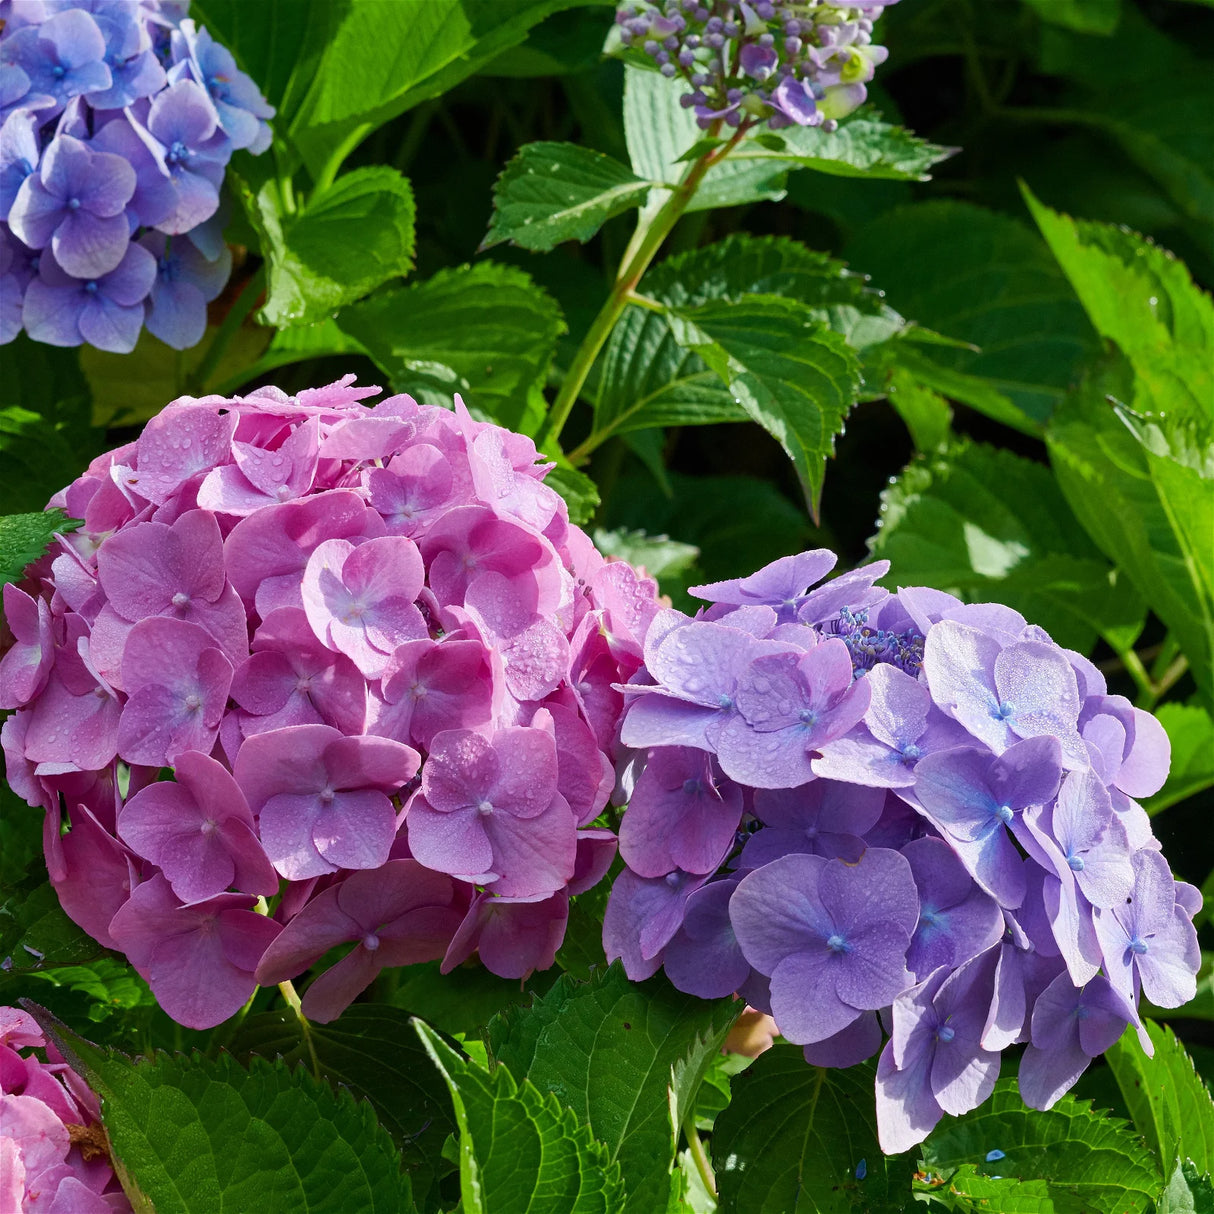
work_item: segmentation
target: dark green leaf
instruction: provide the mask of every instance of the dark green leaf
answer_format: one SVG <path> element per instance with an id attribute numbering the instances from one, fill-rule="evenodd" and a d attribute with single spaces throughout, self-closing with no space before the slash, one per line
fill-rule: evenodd
<path id="1" fill-rule="evenodd" d="M 107 954 L 104 947 L 81 930 L 62 910 L 56 893 L 43 872 L 35 871 L 20 884 L 8 891 L 8 895 L 0 905 L 0 958 L 7 973 L 15 975 L 59 967 L 82 965 Z"/>
<path id="2" fill-rule="evenodd" d="M 0 479 L 0 511 L 11 514 L 40 509 L 81 470 L 84 462 L 77 458 L 64 431 L 43 415 L 15 405 L 0 408 L 0 453 L 6 472 Z"/>
<path id="3" fill-rule="evenodd" d="M 1171 1029 L 1148 1020 L 1146 1024 L 1155 1055 L 1148 1059 L 1132 1027 L 1106 1054 L 1134 1123 L 1155 1154 L 1161 1170 L 1167 1173 L 1176 1158 L 1193 1161 L 1202 1174 L 1214 1170 L 1214 1102 L 1201 1078 L 1196 1073 L 1192 1061 Z"/>
<path id="4" fill-rule="evenodd" d="M 598 529 L 594 533 L 595 546 L 605 555 L 626 561 L 641 569 L 660 582 L 665 577 L 677 577 L 690 569 L 700 554 L 696 546 L 673 540 L 666 536 L 652 536 L 640 531 Z"/>
<path id="5" fill-rule="evenodd" d="M 454 392 L 465 393 L 468 406 L 504 426 L 517 429 L 519 421 L 528 414 L 530 390 L 542 383 L 564 325 L 557 304 L 520 269 L 484 261 L 476 265 L 441 271 L 430 279 L 408 288 L 385 292 L 341 312 L 340 328 L 360 342 L 389 376 L 396 391 L 409 392 L 428 403 L 450 403 Z"/>
<path id="6" fill-rule="evenodd" d="M 574 468 L 558 464 L 545 476 L 545 483 L 558 492 L 565 501 L 568 508 L 570 522 L 579 526 L 586 525 L 594 515 L 600 503 L 598 489 L 591 478 Z"/>
<path id="7" fill-rule="evenodd" d="M 402 1166 L 411 1181 L 414 1199 L 423 1211 L 437 1205 L 436 1177 L 448 1168 L 442 1159 L 443 1142 L 456 1127 L 446 1088 L 409 1027 L 410 1013 L 383 1004 L 355 1003 L 332 1023 L 311 1025 L 305 1042 L 297 1016 L 285 1011 L 267 1012 L 247 1018 L 226 1048 L 245 1062 L 255 1054 L 265 1058 L 283 1057 L 287 1062 L 314 1065 L 321 1077 L 371 1102 L 380 1121 L 400 1149 Z"/>
<path id="8" fill-rule="evenodd" d="M 922 453 L 934 452 L 950 437 L 953 412 L 946 398 L 920 382 L 906 369 L 894 368 L 887 389 L 889 402 L 905 423 L 917 450 Z"/>
<path id="9" fill-rule="evenodd" d="M 57 508 L 43 512 L 0 516 L 0 582 L 19 582 L 26 567 L 42 556 L 54 539 L 55 533 L 69 533 L 81 525 L 80 520 L 69 519 L 64 509 Z"/>
<path id="10" fill-rule="evenodd" d="M 1048 468 L 1006 450 L 963 441 L 913 462 L 883 495 L 879 529 L 869 544 L 874 557 L 890 559 L 902 584 L 932 586 L 972 602 L 998 601 L 1020 611 L 1065 646 L 1089 652 L 1099 632 L 1120 652 L 1132 646 L 1144 623 L 1145 605 L 1131 582 L 1104 559 L 1071 512 Z"/>
<path id="11" fill-rule="evenodd" d="M 370 1106 L 311 1077 L 304 1068 L 255 1058 L 247 1071 L 226 1054 L 216 1059 L 160 1054 L 137 1061 L 87 1042 L 33 1004 L 26 1004 L 72 1066 L 102 1098 L 102 1115 L 119 1175 L 131 1195 L 133 1185 L 147 1204 L 135 1208 L 162 1214 L 214 1214 L 221 1210 L 279 1210 L 405 1214 L 413 1208 L 392 1140 L 377 1122 Z"/>
<path id="12" fill-rule="evenodd" d="M 280 327 L 314 322 L 366 294 L 390 279 L 408 274 L 413 265 L 415 208 L 411 186 L 398 172 L 384 165 L 352 170 L 312 196 L 301 213 L 283 213 L 272 182 L 260 188 L 257 197 L 264 240 L 263 251 L 268 257 L 268 294 L 261 315 L 265 323 Z"/>
<path id="13" fill-rule="evenodd" d="M 1121 16 L 1121 0 L 1025 0 L 1043 21 L 1069 28 L 1081 33 L 1107 35 L 1112 33 L 1116 28 Z"/>
<path id="14" fill-rule="evenodd" d="M 1144 807 L 1152 815 L 1214 784 L 1214 720 L 1207 711 L 1195 703 L 1185 704 L 1165 703 L 1155 710 L 1155 715 L 1167 732 L 1171 745 L 1171 766 L 1167 781 L 1160 791 L 1144 801 Z"/>
<path id="15" fill-rule="evenodd" d="M 535 975 L 524 983 L 500 978 L 477 964 L 459 966 L 446 975 L 439 973 L 439 962 L 433 962 L 408 966 L 392 973 L 399 981 L 391 995 L 393 1005 L 428 1021 L 447 1034 L 480 1034 L 484 1028 L 503 1008 L 524 1002 L 538 990 L 545 990 L 558 976 L 552 971 Z"/>
<path id="16" fill-rule="evenodd" d="M 869 1063 L 838 1071 L 808 1066 L 799 1047 L 777 1044 L 734 1080 L 731 1104 L 717 1116 L 712 1141 L 722 1214 L 833 1214 L 845 1211 L 865 1211 L 869 1214 L 898 1214 L 911 1208 L 911 1156 L 884 1157 L 877 1142 L 873 1066 Z"/>
<path id="17" fill-rule="evenodd" d="M 880 284 L 890 305 L 907 318 L 977 347 L 977 351 L 898 343 L 895 356 L 924 385 L 1001 420 L 1039 431 L 1075 377 L 1080 362 L 1096 348 L 1095 337 L 1067 283 L 1041 240 L 1018 221 L 965 203 L 933 202 L 895 209 L 865 227 L 847 249 L 848 261 Z"/>
<path id="18" fill-rule="evenodd" d="M 51 970 L 37 971 L 29 975 L 52 985 L 85 995 L 90 1000 L 89 1019 L 96 1023 L 135 1008 L 149 1008 L 156 1005 L 156 1000 L 147 984 L 124 958 L 107 954 L 81 966 L 66 966 Z"/>
<path id="19" fill-rule="evenodd" d="M 1150 1154 L 1130 1132 L 1125 1123 L 1066 1095 L 1048 1111 L 1031 1110 L 1022 1103 L 1014 1079 L 999 1081 L 992 1096 L 977 1109 L 961 1118 L 947 1117 L 922 1145 L 925 1167 L 934 1171 L 971 1167 L 951 1180 L 954 1187 L 968 1183 L 977 1186 L 991 1174 L 1021 1182 L 1040 1182 L 1023 1195 L 1049 1199 L 1037 1208 L 1057 1214 L 1085 1214 L 1096 1211 L 1120 1214 L 1146 1214 L 1162 1186 L 1162 1178 Z M 995 1162 L 987 1162 L 987 1153 L 996 1148 L 1004 1154 Z M 995 1196 L 989 1188 L 978 1188 L 974 1198 Z M 968 1208 L 1003 1208 L 974 1205 Z"/>
<path id="20" fill-rule="evenodd" d="M 555 1092 L 606 1146 L 611 1159 L 621 1165 L 628 1182 L 628 1204 L 620 1209 L 646 1214 L 665 1208 L 676 1151 L 677 1127 L 672 1124 L 668 1093 L 676 1066 L 688 1081 L 678 1093 L 679 1107 L 686 1111 L 694 1097 L 692 1077 L 700 1070 L 701 1061 L 717 1050 L 740 1005 L 727 1000 L 710 1002 L 677 992 L 661 977 L 639 985 L 628 981 L 618 963 L 584 983 L 566 976 L 529 1008 L 511 1008 L 490 1024 L 487 1039 L 492 1056 L 516 1074 L 526 1074 L 539 1089 Z"/>
<path id="21" fill-rule="evenodd" d="M 568 1106 L 563 1108 L 556 1095 L 526 1077 L 519 1084 L 504 1064 L 489 1072 L 459 1056 L 422 1022 L 414 1021 L 419 1037 L 450 1088 L 460 1133 L 459 1149 L 463 1214 L 613 1214 L 622 1209 L 624 1191 L 619 1164 L 611 1161 L 606 1148 Z"/>
<path id="22" fill-rule="evenodd" d="M 696 353 L 714 370 L 747 413 L 777 439 L 793 462 L 812 511 L 816 514 L 828 457 L 833 454 L 834 440 L 856 399 L 860 385 L 859 363 L 847 343 L 817 320 L 812 309 L 796 301 L 772 295 L 752 295 L 736 303 L 715 301 L 691 308 L 670 310 L 676 340 Z"/>
<path id="23" fill-rule="evenodd" d="M 588 241 L 609 218 L 640 205 L 652 184 L 636 177 L 626 167 L 604 154 L 569 143 L 536 142 L 525 145 L 504 169 L 493 188 L 494 212 L 482 249 L 507 240 L 533 251 L 548 251 L 565 240 Z"/>
<path id="24" fill-rule="evenodd" d="M 1188 419 L 1214 423 L 1214 302 L 1194 285 L 1185 266 L 1165 250 L 1135 234 L 1111 225 L 1077 221 L 1042 205 L 1026 189 L 1025 198 L 1047 242 L 1080 299 L 1096 331 L 1118 345 L 1136 373 L 1134 406 L 1140 410 L 1169 414 L 1178 412 Z"/>
<path id="25" fill-rule="evenodd" d="M 371 130 L 422 101 L 440 95 L 525 37 L 528 30 L 553 12 L 581 5 L 586 0 L 429 0 L 425 3 L 387 3 L 382 0 L 343 0 L 340 21 L 330 34 L 297 102 L 292 94 L 289 133 L 314 174 L 356 146 Z M 600 8 L 601 16 L 587 15 L 586 21 L 601 20 L 605 33 L 611 17 Z"/>

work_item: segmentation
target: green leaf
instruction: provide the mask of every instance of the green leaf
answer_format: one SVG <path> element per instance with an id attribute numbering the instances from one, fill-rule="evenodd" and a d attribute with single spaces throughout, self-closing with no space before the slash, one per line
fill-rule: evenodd
<path id="1" fill-rule="evenodd" d="M 425 281 L 403 289 L 388 291 L 340 312 L 340 329 L 359 341 L 390 378 L 394 390 L 411 393 L 427 403 L 450 404 L 454 392 L 466 393 L 466 403 L 500 425 L 515 429 L 528 410 L 530 389 L 544 380 L 564 324 L 555 301 L 520 270 L 488 261 L 443 271 Z"/>
<path id="2" fill-rule="evenodd" d="M 910 319 L 977 348 L 967 350 L 896 342 L 895 358 L 921 382 L 1004 423 L 1037 432 L 1059 403 L 1082 361 L 1096 349 L 1095 337 L 1064 276 L 1059 271 L 1043 241 L 1016 220 L 972 205 L 952 201 L 922 203 L 895 209 L 864 227 L 847 248 L 848 262 L 880 283 L 889 304 Z"/>
<path id="3" fill-rule="evenodd" d="M 640 179 L 612 158 L 594 150 L 567 143 L 537 142 L 524 145 L 499 176 L 493 190 L 494 212 L 482 249 L 507 240 L 533 251 L 548 251 L 565 240 L 588 241 L 608 219 L 642 203 L 652 184 Z"/>
<path id="4" fill-rule="evenodd" d="M 971 1166 L 950 1180 L 953 1188 L 985 1181 L 991 1172 L 1018 1182 L 1040 1182 L 1022 1195 L 1038 1197 L 1037 1210 L 1059 1214 L 1084 1214 L 1094 1211 L 1122 1214 L 1147 1214 L 1162 1186 L 1162 1178 L 1150 1154 L 1129 1131 L 1125 1123 L 1104 1113 L 1094 1113 L 1088 1104 L 1066 1095 L 1048 1111 L 1032 1110 L 1023 1104 L 1014 1079 L 1001 1079 L 991 1097 L 974 1111 L 959 1118 L 947 1117 L 922 1145 L 923 1165 L 934 1172 Z M 996 1162 L 986 1163 L 986 1154 L 994 1148 L 1004 1153 Z M 972 1206 L 961 1208 L 1004 1209 L 1003 1205 Z M 973 1197 L 990 1196 L 990 1191 L 978 1189 Z M 1021 1203 L 1014 1209 L 1034 1209 Z"/>
<path id="5" fill-rule="evenodd" d="M 816 127 L 789 127 L 782 132 L 785 151 L 773 152 L 744 142 L 729 158 L 744 166 L 754 163 L 782 166 L 787 169 L 806 168 L 837 176 L 893 180 L 928 180 L 933 166 L 954 154 L 956 150 L 928 143 L 901 127 L 885 123 L 871 107 L 865 107 L 841 123 L 835 132 L 827 133 Z"/>
<path id="6" fill-rule="evenodd" d="M 1172 702 L 1163 704 L 1155 710 L 1155 715 L 1168 734 L 1171 745 L 1171 766 L 1167 781 L 1160 791 L 1143 802 L 1148 813 L 1153 815 L 1182 800 L 1214 785 L 1214 720 L 1207 711 L 1195 703 L 1185 704 Z"/>
<path id="7" fill-rule="evenodd" d="M 1025 0 L 1043 21 L 1068 28 L 1081 33 L 1107 35 L 1115 31 L 1121 16 L 1121 0 Z"/>
<path id="8" fill-rule="evenodd" d="M 676 340 L 699 355 L 727 384 L 736 401 L 779 442 L 793 462 L 812 512 L 816 515 L 828 456 L 832 455 L 835 441 L 860 389 L 859 363 L 846 341 L 817 320 L 812 309 L 796 301 L 772 295 L 752 295 L 734 303 L 722 300 L 670 311 Z"/>
<path id="9" fill-rule="evenodd" d="M 45 971 L 36 971 L 29 975 L 55 986 L 81 993 L 90 999 L 89 1019 L 97 1023 L 135 1008 L 156 1006 L 156 1000 L 147 984 L 125 959 L 112 955 L 104 955 L 82 966 L 67 966 Z"/>
<path id="10" fill-rule="evenodd" d="M 558 464 L 544 477 L 544 483 L 561 495 L 568 507 L 570 523 L 580 526 L 584 525 L 592 519 L 601 501 L 597 487 L 589 476 L 573 468 Z"/>
<path id="11" fill-rule="evenodd" d="M 103 1118 L 117 1171 L 137 1210 L 164 1214 L 213 1214 L 221 1210 L 289 1210 L 316 1213 L 358 1210 L 373 1214 L 407 1214 L 413 1207 L 392 1141 L 378 1124 L 370 1106 L 311 1077 L 304 1069 L 255 1057 L 247 1070 L 226 1054 L 214 1059 L 157 1054 L 137 1061 L 85 1041 L 41 1009 L 25 1003 L 71 1065 L 101 1097 Z"/>
<path id="12" fill-rule="evenodd" d="M 504 1064 L 490 1072 L 460 1057 L 420 1020 L 413 1023 L 426 1050 L 449 1086 L 460 1131 L 459 1150 L 463 1214 L 515 1214 L 614 1214 L 622 1208 L 624 1191 L 619 1164 L 611 1161 L 606 1148 L 568 1106 L 563 1108 L 553 1091 L 545 1095 L 529 1077 L 517 1082 Z"/>
<path id="13" fill-rule="evenodd" d="M 693 111 L 679 105 L 681 84 L 631 64 L 625 64 L 624 119 L 626 141 L 633 171 L 640 179 L 675 186 L 690 168 L 682 160 L 687 151 L 703 140 L 703 133 L 697 125 Z M 777 201 L 784 197 L 784 180 L 789 166 L 766 161 L 747 163 L 728 156 L 709 170 L 688 205 L 688 212 L 746 204 L 762 200 Z M 661 206 L 670 195 L 666 189 L 654 188 L 646 204 L 646 213 Z"/>
<path id="14" fill-rule="evenodd" d="M 312 1065 L 321 1077 L 371 1102 L 382 1126 L 390 1133 L 401 1153 L 401 1166 L 411 1180 L 414 1199 L 421 1209 L 433 1209 L 438 1201 L 436 1178 L 448 1169 L 441 1156 L 444 1141 L 456 1126 L 446 1087 L 430 1065 L 425 1051 L 409 1030 L 410 1014 L 398 1008 L 376 1003 L 356 1003 L 330 1024 L 310 1024 L 306 1041 L 297 1016 L 281 1010 L 247 1017 L 226 1048 L 244 1062 L 256 1055 Z"/>
<path id="15" fill-rule="evenodd" d="M 1214 1102 L 1186 1051 L 1171 1029 L 1148 1020 L 1146 1026 L 1155 1054 L 1148 1059 L 1133 1027 L 1104 1055 L 1115 1076 L 1134 1123 L 1154 1153 L 1165 1175 L 1177 1157 L 1194 1162 L 1202 1173 L 1214 1171 Z"/>
<path id="16" fill-rule="evenodd" d="M 438 961 L 408 966 L 390 973 L 399 982 L 390 997 L 393 1005 L 426 1020 L 445 1033 L 480 1035 L 485 1027 L 503 1008 L 524 1002 L 538 990 L 545 990 L 558 977 L 554 971 L 537 973 L 523 983 L 498 977 L 478 964 L 459 966 L 447 974 L 440 974 Z"/>
<path id="17" fill-rule="evenodd" d="M 904 322 L 859 275 L 850 274 L 841 263 L 786 238 L 757 237 L 741 234 L 707 247 L 668 259 L 645 276 L 641 288 L 648 297 L 667 306 L 696 306 L 714 299 L 739 300 L 749 294 L 782 295 L 811 307 L 813 316 L 846 338 L 856 349 L 886 341 Z M 596 439 L 646 428 L 746 420 L 748 415 L 716 373 L 698 356 L 678 343 L 666 313 L 633 306 L 628 308 L 612 333 L 603 356 L 595 420 Z"/>
<path id="18" fill-rule="evenodd" d="M 41 871 L 35 870 L 0 901 L 0 959 L 7 974 L 17 975 L 65 966 L 80 966 L 107 954 L 103 946 L 85 933 L 62 910 L 56 893 Z"/>
<path id="19" fill-rule="evenodd" d="M 1006 450 L 961 440 L 945 450 L 915 460 L 883 494 L 879 529 L 869 544 L 874 557 L 890 559 L 902 583 L 943 589 L 969 602 L 1000 602 L 1021 611 L 1065 646 L 1089 653 L 1099 632 L 1120 652 L 1131 647 L 1145 621 L 1145 604 L 1132 583 L 1104 559 L 1072 513 L 1047 467 Z"/>
<path id="20" fill-rule="evenodd" d="M 1100 549 L 1126 572 L 1153 611 L 1165 622 L 1190 660 L 1191 670 L 1208 705 L 1214 702 L 1214 586 L 1211 582 L 1208 534 L 1203 539 L 1197 519 L 1211 516 L 1214 482 L 1164 456 L 1153 455 L 1109 405 L 1108 398 L 1125 399 L 1129 395 L 1125 364 L 1094 373 L 1070 396 L 1049 425 L 1047 441 L 1055 474 L 1069 505 Z"/>
<path id="21" fill-rule="evenodd" d="M 679 1108 L 689 1109 L 694 1077 L 702 1062 L 718 1049 L 740 1006 L 727 1000 L 705 1001 L 676 991 L 660 977 L 641 984 L 629 982 L 618 963 L 584 983 L 565 976 L 529 1008 L 510 1008 L 490 1024 L 487 1039 L 492 1057 L 516 1074 L 524 1074 L 541 1090 L 554 1091 L 606 1146 L 610 1159 L 619 1164 L 628 1180 L 628 1201 L 620 1210 L 648 1214 L 665 1208 L 676 1154 L 677 1132 L 668 1102 L 677 1066 L 684 1081 L 676 1095 Z"/>
<path id="22" fill-rule="evenodd" d="M 911 1207 L 911 1156 L 884 1157 L 877 1142 L 874 1090 L 874 1068 L 870 1063 L 836 1071 L 807 1065 L 799 1047 L 776 1044 L 733 1081 L 731 1102 L 717 1117 L 711 1142 L 723 1214 L 833 1214 L 844 1211 L 865 1211 L 871 1214 L 900 1214 Z"/>
<path id="23" fill-rule="evenodd" d="M 280 367 L 311 359 L 354 354 L 367 356 L 361 344 L 341 330 L 333 318 L 328 318 L 311 325 L 296 326 L 278 330 L 269 345 L 255 361 L 243 366 L 208 386 L 216 395 L 227 396 L 235 394 L 246 384 Z"/>
<path id="24" fill-rule="evenodd" d="M 1156 1214 L 1214 1214 L 1214 1182 L 1209 1173 L 1203 1175 L 1190 1160 L 1182 1163 L 1178 1160 L 1168 1184 L 1156 1206 Z"/>
<path id="25" fill-rule="evenodd" d="M 278 327 L 315 322 L 393 278 L 407 275 L 413 267 L 415 206 L 409 181 L 387 165 L 355 169 L 313 195 L 300 213 L 283 213 L 271 182 L 256 193 L 265 253 L 268 260 L 268 293 L 261 315 L 265 323 Z"/>
<path id="26" fill-rule="evenodd" d="M 290 97 L 289 132 L 314 176 L 327 164 L 345 155 L 372 130 L 423 101 L 442 94 L 526 36 L 528 30 L 553 12 L 579 6 L 585 0 L 429 0 L 425 3 L 385 3 L 381 0 L 347 0 L 336 28 L 332 30 L 298 101 Z M 602 16 L 605 33 L 610 17 Z"/>
<path id="27" fill-rule="evenodd" d="M 1185 265 L 1165 250 L 1135 234 L 1112 225 L 1077 221 L 1040 204 L 1026 188 L 1024 196 L 1047 242 L 1080 299 L 1098 333 L 1117 344 L 1136 373 L 1134 406 L 1140 410 L 1162 413 L 1182 412 L 1186 418 L 1214 421 L 1214 301 L 1194 285 Z"/>
<path id="28" fill-rule="evenodd" d="M 665 535 L 651 536 L 642 531 L 606 530 L 599 528 L 592 534 L 595 545 L 604 555 L 629 562 L 660 582 L 666 577 L 677 578 L 691 568 L 699 555 L 699 547 L 670 539 Z"/>
<path id="29" fill-rule="evenodd" d="M 43 555 L 53 541 L 56 533 L 69 533 L 81 526 L 81 521 L 69 518 L 63 509 L 57 508 L 43 512 L 0 516 L 0 582 L 20 582 L 25 568 Z"/>
<path id="30" fill-rule="evenodd" d="M 953 411 L 945 397 L 922 384 L 907 370 L 896 368 L 892 372 L 887 389 L 889 402 L 905 423 L 917 450 L 921 453 L 932 453 L 948 440 L 951 430 Z"/>

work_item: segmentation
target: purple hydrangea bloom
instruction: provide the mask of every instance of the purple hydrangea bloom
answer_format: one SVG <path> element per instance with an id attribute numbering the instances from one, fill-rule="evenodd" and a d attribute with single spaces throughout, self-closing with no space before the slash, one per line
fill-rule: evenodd
<path id="1" fill-rule="evenodd" d="M 7 219 L 13 203 L 24 181 L 35 172 L 41 155 L 38 136 L 39 122 L 36 114 L 26 111 L 18 111 L 4 119 L 0 131 L 0 219 Z M 8 240 L 8 231 L 0 229 Z"/>
<path id="2" fill-rule="evenodd" d="M 225 246 L 218 258 L 209 262 L 190 241 L 167 237 L 157 232 L 148 232 L 139 241 L 156 258 L 157 273 L 147 305 L 146 327 L 154 336 L 175 349 L 185 349 L 198 343 L 204 335 L 207 321 L 207 304 L 218 296 L 227 282 L 231 268 L 231 253 Z"/>
<path id="3" fill-rule="evenodd" d="M 73 8 L 57 13 L 39 24 L 26 26 L 0 41 L 0 63 L 19 67 L 28 78 L 30 92 L 53 98 L 53 113 L 60 111 L 74 97 L 97 90 L 109 89 L 112 82 L 110 70 L 104 61 L 106 50 L 105 40 L 97 23 L 89 13 Z"/>
<path id="4" fill-rule="evenodd" d="M 69 135 L 58 135 L 45 150 L 37 173 L 30 173 L 20 185 L 7 217 L 14 234 L 31 248 L 43 249 L 49 246 L 57 263 L 68 276 L 93 280 L 117 268 L 128 249 L 129 228 L 124 209 L 135 190 L 135 174 L 130 165 L 118 156 L 96 151 Z"/>

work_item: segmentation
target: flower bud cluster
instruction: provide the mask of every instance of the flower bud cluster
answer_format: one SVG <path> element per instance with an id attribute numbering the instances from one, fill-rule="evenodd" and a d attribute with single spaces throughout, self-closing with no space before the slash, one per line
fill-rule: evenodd
<path id="1" fill-rule="evenodd" d="M 68 347 L 86 343 L 107 351 L 130 352 L 143 326 L 174 349 L 195 345 L 205 332 L 207 303 L 217 297 L 231 274 L 231 255 L 222 238 L 220 195 L 226 165 L 237 148 L 259 153 L 269 147 L 271 107 L 227 51 L 185 15 L 189 0 L 7 0 L 0 13 L 0 345 L 24 329 L 35 341 Z"/>
<path id="2" fill-rule="evenodd" d="M 1 733 L 11 786 L 46 813 L 45 852 L 51 880 L 67 913 L 98 941 L 127 955 L 172 1017 L 205 1028 L 237 1012 L 257 987 L 294 978 L 341 944 L 355 946 L 303 993 L 306 1015 L 332 1019 L 384 968 L 440 958 L 448 969 L 476 952 L 492 972 L 514 978 L 551 964 L 564 935 L 570 896 L 598 882 L 616 854 L 615 834 L 593 825 L 614 790 L 620 691 L 641 665 L 641 639 L 658 607 L 655 584 L 625 563 L 604 561 L 548 486 L 532 440 L 474 420 L 457 399 L 454 413 L 397 395 L 369 408 L 352 378 L 292 398 L 270 387 L 236 399 L 182 397 L 150 421 L 136 441 L 100 457 L 52 502 L 84 522 L 29 571 L 24 587 L 4 586 L 4 611 L 15 642 L 0 662 L 0 707 L 15 709 Z"/>
<path id="3" fill-rule="evenodd" d="M 691 89 L 680 99 L 685 108 L 693 108 L 700 128 L 707 129 L 720 120 L 735 128 L 764 121 L 772 131 L 794 126 L 819 126 L 828 131 L 866 100 L 866 85 L 889 52 L 872 41 L 873 21 L 892 0 L 852 0 L 846 4 L 823 0 L 666 0 L 661 4 L 631 0 L 616 11 L 620 42 L 651 57 L 664 77 L 682 79 Z"/>
<path id="4" fill-rule="evenodd" d="M 96 1095 L 73 1073 L 30 1016 L 15 1007 L 0 1007 L 0 1211 L 46 1210 L 55 1214 L 124 1214 L 132 1209 L 111 1167 Z"/>
<path id="5" fill-rule="evenodd" d="M 1160 1007 L 1176 1007 L 1193 997 L 1200 957 L 1193 919 L 1202 902 L 1198 890 L 1173 878 L 1139 800 L 1159 790 L 1169 770 L 1169 739 L 1155 718 L 1109 691 L 1099 670 L 1005 606 L 966 603 L 923 587 L 888 593 L 873 584 L 889 567 L 880 561 L 817 586 L 836 558 L 821 550 L 782 559 L 746 578 L 691 589 L 712 604 L 693 619 L 675 610 L 658 611 L 644 638 L 644 666 L 629 683 L 620 740 L 633 751 L 631 799 L 619 829 L 623 869 L 612 889 L 604 926 L 605 950 L 639 980 L 662 968 L 678 988 L 709 999 L 736 993 L 766 1012 L 814 1066 L 849 1066 L 879 1053 L 876 1084 L 880 1141 L 891 1154 L 920 1142 L 945 1113 L 962 1114 L 991 1094 L 1006 1047 L 1022 1042 L 1019 1088 L 1030 1106 L 1049 1108 L 1132 1023 L 1150 1052 L 1137 1008 L 1141 993 Z"/>

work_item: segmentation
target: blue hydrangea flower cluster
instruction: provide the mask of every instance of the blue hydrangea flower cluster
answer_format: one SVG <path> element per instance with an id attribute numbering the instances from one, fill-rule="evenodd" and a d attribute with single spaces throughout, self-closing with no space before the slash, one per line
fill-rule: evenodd
<path id="1" fill-rule="evenodd" d="M 1157 1006 L 1176 1007 L 1193 997 L 1200 958 L 1193 919 L 1202 902 L 1198 890 L 1173 878 L 1139 800 L 1161 788 L 1169 768 L 1169 739 L 1155 718 L 1109 691 L 1099 669 L 1005 606 L 967 603 L 923 587 L 890 593 L 874 585 L 889 563 L 875 563 L 820 585 L 836 558 L 821 550 L 779 560 L 749 577 L 691 589 L 712 604 L 693 618 L 670 608 L 656 614 L 644 638 L 644 665 L 623 689 L 629 701 L 620 740 L 635 752 L 620 791 L 630 796 L 618 837 L 625 868 L 614 883 L 604 925 L 605 950 L 639 980 L 663 968 L 677 988 L 707 998 L 738 993 L 773 1019 L 813 1066 L 848 1066 L 880 1053 L 876 1082 L 880 1141 L 888 1153 L 920 1142 L 945 1113 L 964 1114 L 991 1094 L 1005 1048 L 1020 1043 L 1019 1088 L 1030 1106 L 1049 1108 L 1131 1024 L 1151 1052 L 1137 1009 L 1142 992 Z"/>
<path id="2" fill-rule="evenodd" d="M 178 350 L 196 344 L 205 332 L 207 303 L 218 296 L 229 276 L 232 258 L 221 237 L 220 193 L 227 162 L 237 148 L 259 153 L 269 147 L 271 107 L 228 52 L 186 16 L 189 0 L 0 0 L 0 337 L 3 345 L 23 329 L 36 341 L 68 347 L 87 343 L 107 351 L 130 352 L 144 324 L 156 337 Z"/>
<path id="3" fill-rule="evenodd" d="M 720 119 L 735 128 L 765 121 L 772 131 L 796 125 L 834 129 L 838 121 L 866 100 L 866 84 L 889 55 L 886 48 L 872 43 L 873 21 L 892 0 L 808 0 L 665 0 L 661 5 L 643 0 L 622 5 L 615 15 L 622 45 L 639 49 L 654 60 L 664 77 L 684 79 L 690 90 L 680 100 L 685 108 L 694 108 L 698 124 L 704 130 Z"/>

